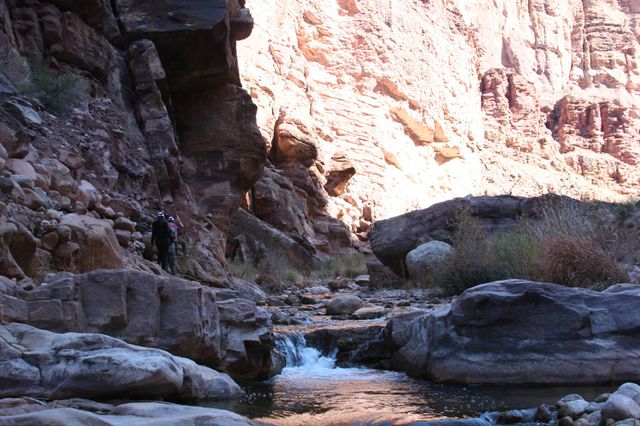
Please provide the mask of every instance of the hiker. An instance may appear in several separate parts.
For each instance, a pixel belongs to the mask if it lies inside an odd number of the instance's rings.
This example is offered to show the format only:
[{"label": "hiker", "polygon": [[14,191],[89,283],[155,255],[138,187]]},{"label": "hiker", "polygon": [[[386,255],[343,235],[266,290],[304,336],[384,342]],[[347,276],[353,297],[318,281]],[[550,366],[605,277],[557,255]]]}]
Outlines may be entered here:
[{"label": "hiker", "polygon": [[168,259],[169,269],[172,275],[177,275],[176,265],[176,261],[178,238],[178,226],[172,216],[169,216],[167,219],[170,231],[171,240],[168,251]]},{"label": "hiker", "polygon": [[157,213],[157,217],[152,226],[152,230],[151,243],[156,245],[158,256],[158,263],[163,270],[167,271],[168,261],[168,252],[171,241],[171,231],[163,211]]}]

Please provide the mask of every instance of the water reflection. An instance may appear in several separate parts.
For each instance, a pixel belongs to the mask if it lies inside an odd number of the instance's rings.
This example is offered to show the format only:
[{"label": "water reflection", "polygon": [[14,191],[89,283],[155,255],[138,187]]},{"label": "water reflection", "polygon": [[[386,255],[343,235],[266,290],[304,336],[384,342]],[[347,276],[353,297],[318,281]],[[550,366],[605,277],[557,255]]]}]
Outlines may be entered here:
[{"label": "water reflection", "polygon": [[586,399],[593,399],[601,393],[612,391],[613,387],[574,388],[562,387],[487,387],[440,385],[410,378],[402,373],[361,368],[336,368],[334,357],[322,356],[316,349],[303,347],[299,341],[295,346],[295,352],[288,355],[293,366],[287,367],[278,375],[264,383],[243,383],[247,395],[242,401],[216,407],[228,409],[256,420],[278,425],[405,425],[428,421],[477,417],[488,411],[535,407],[542,403],[553,403],[563,396],[572,393],[581,393]]}]

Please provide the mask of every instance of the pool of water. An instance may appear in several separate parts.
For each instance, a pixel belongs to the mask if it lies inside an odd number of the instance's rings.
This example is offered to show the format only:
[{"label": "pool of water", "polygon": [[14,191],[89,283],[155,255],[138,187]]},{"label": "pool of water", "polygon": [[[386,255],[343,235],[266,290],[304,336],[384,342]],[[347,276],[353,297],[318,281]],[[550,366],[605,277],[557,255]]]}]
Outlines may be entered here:
[{"label": "pool of water", "polygon": [[361,368],[337,368],[333,356],[322,356],[317,350],[289,342],[288,365],[280,374],[265,382],[242,383],[247,395],[241,400],[225,404],[214,404],[219,408],[224,408],[257,420],[279,425],[404,425],[425,421],[477,417],[488,411],[531,408],[543,403],[553,403],[567,394],[578,393],[587,399],[593,399],[601,393],[614,391],[615,387],[514,387],[460,386],[436,384],[421,380],[412,379],[403,373]]}]

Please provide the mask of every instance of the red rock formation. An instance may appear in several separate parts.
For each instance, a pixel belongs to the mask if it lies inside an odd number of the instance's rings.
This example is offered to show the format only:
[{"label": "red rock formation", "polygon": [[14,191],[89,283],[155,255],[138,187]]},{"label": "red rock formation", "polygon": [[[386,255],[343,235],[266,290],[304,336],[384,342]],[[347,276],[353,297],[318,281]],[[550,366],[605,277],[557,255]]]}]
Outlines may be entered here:
[{"label": "red rock formation", "polygon": [[[388,0],[366,0],[357,2],[305,0],[293,4],[281,0],[247,1],[256,21],[253,36],[239,44],[241,68],[246,85],[258,105],[258,123],[267,140],[277,139],[277,121],[282,109],[301,127],[317,135],[317,167],[323,180],[332,173],[329,160],[339,150],[356,170],[340,191],[328,194],[326,210],[346,223],[355,233],[366,205],[374,208],[377,218],[385,218],[452,197],[473,194],[513,193],[523,195],[559,192],[581,198],[621,199],[638,194],[639,174],[633,165],[637,162],[640,122],[639,109],[640,12],[634,2],[595,0],[536,0],[525,3],[452,0],[441,2],[392,2]],[[285,167],[274,164],[288,175]]]},{"label": "red rock formation", "polygon": [[[143,211],[165,209],[177,217],[184,227],[183,234],[201,243],[200,253],[211,261],[214,269],[223,269],[226,236],[231,215],[241,204],[247,191],[261,175],[266,159],[266,146],[255,122],[256,109],[249,96],[240,86],[234,40],[248,37],[253,27],[253,19],[241,0],[200,2],[176,1],[160,4],[154,1],[94,0],[79,3],[65,0],[0,2],[0,47],[3,51],[0,85],[4,94],[23,90],[18,74],[28,72],[25,57],[41,61],[55,73],[73,73],[90,88],[90,95],[66,117],[54,116],[29,99],[12,98],[0,108],[0,141],[7,151],[2,158],[2,169],[21,160],[32,169],[29,178],[43,192],[39,193],[27,183],[25,188],[6,186],[10,197],[0,200],[24,205],[33,210],[42,209],[39,219],[44,219],[46,209],[56,210],[54,222],[63,213],[75,212],[101,218],[116,219],[116,211],[110,205],[111,199],[122,214],[135,214],[137,223],[145,222]],[[73,263],[68,251],[51,242],[52,262],[61,267]],[[120,244],[127,248],[143,242],[143,235],[128,231],[118,235]],[[76,188],[81,180],[93,188],[91,197]],[[35,224],[31,231],[42,236],[49,234]],[[20,169],[9,169],[14,176]]]}]

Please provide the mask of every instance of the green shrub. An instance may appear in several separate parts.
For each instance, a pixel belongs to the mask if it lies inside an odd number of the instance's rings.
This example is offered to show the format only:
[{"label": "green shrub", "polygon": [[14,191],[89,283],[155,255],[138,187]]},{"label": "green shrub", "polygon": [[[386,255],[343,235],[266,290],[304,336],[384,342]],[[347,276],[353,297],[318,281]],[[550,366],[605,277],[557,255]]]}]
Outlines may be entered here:
[{"label": "green shrub", "polygon": [[490,281],[490,275],[491,253],[489,249],[489,244],[482,226],[479,221],[465,211],[458,211],[456,215],[456,223],[452,238],[453,252],[434,267],[433,273],[419,278],[417,282],[418,286],[437,287],[441,289],[445,295],[458,294],[466,289],[482,283]]},{"label": "green shrub", "polygon": [[525,229],[520,228],[515,230],[499,232],[490,237],[490,241],[491,261],[489,274],[492,281],[511,278],[520,278],[525,279],[533,277],[540,276],[540,266],[537,259],[540,253],[540,248],[535,238]]},{"label": "green shrub", "polygon": [[238,278],[251,281],[255,279],[259,272],[256,267],[249,262],[245,262],[241,261],[237,258],[235,258],[229,261],[228,260],[229,269],[232,275]]},{"label": "green shrub", "polygon": [[41,102],[46,109],[61,115],[67,114],[70,110],[84,100],[88,98],[89,94],[88,87],[85,81],[79,75],[62,73],[57,74],[48,69],[45,65],[33,61],[30,65],[30,78],[28,83],[22,87],[22,92],[35,97]]}]

